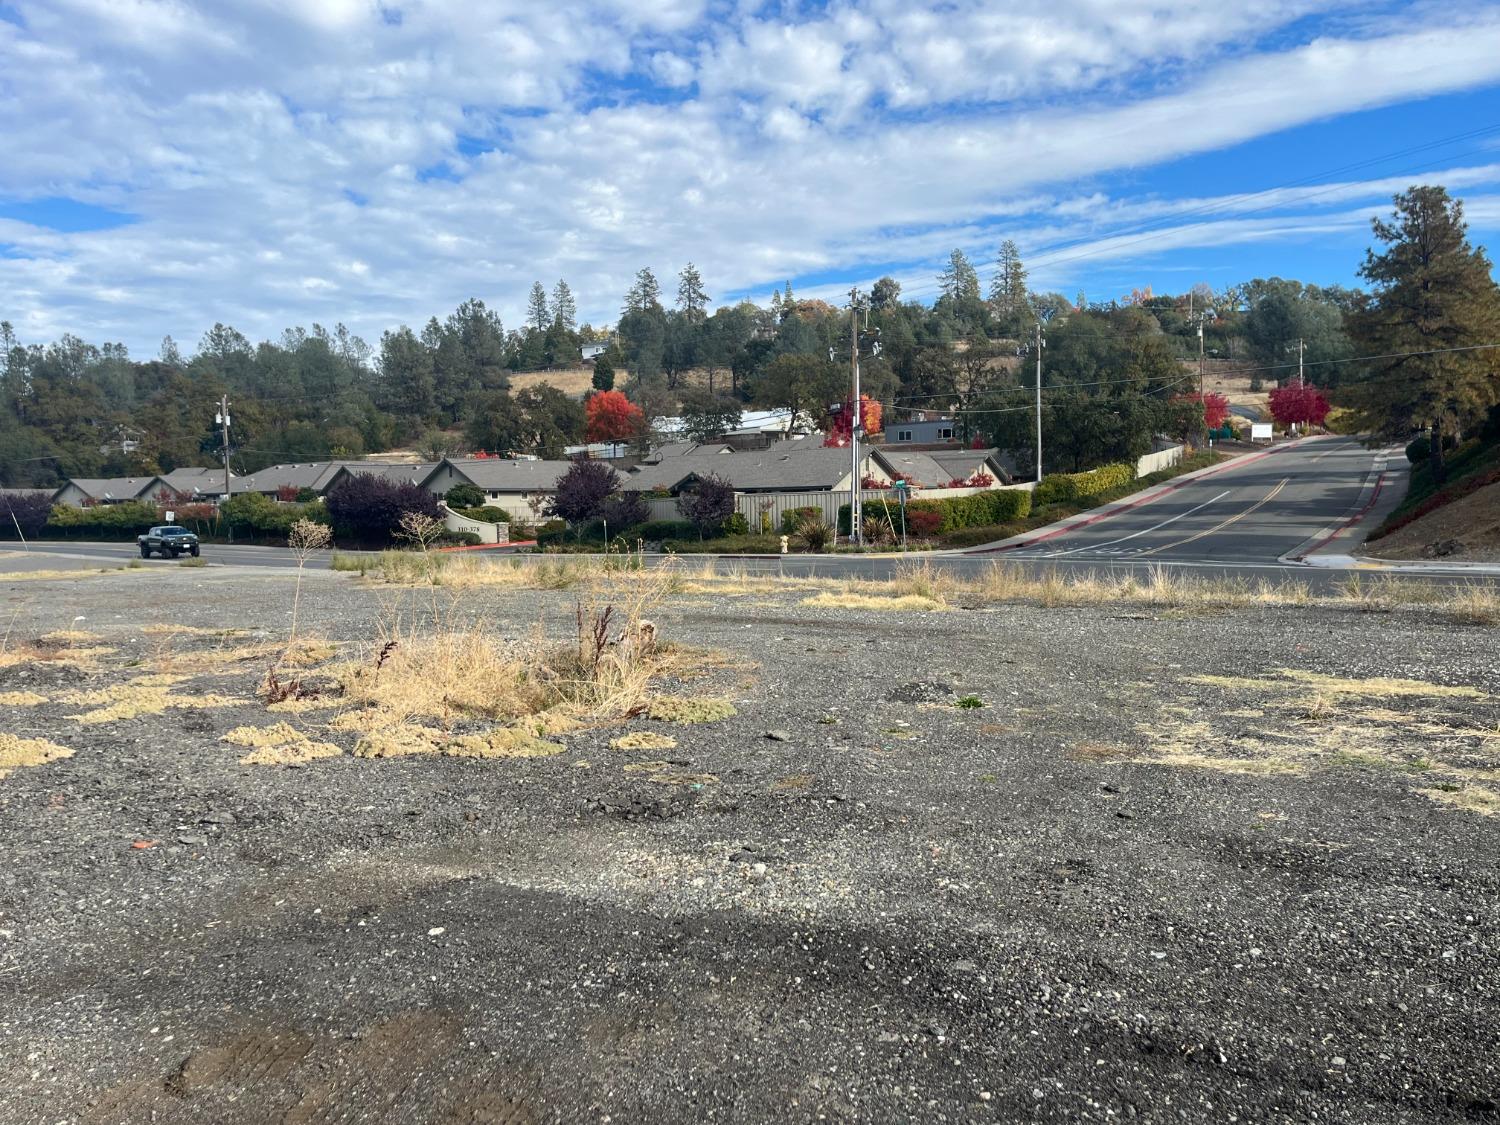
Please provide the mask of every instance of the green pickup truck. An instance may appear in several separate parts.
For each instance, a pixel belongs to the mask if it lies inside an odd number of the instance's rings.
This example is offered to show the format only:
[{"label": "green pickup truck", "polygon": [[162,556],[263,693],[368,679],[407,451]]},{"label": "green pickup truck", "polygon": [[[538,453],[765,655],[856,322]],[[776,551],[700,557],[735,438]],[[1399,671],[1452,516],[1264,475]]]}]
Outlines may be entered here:
[{"label": "green pickup truck", "polygon": [[162,525],[151,528],[137,539],[141,558],[149,558],[153,552],[159,553],[163,558],[169,557],[175,558],[185,552],[196,558],[200,553],[200,544],[197,535],[182,527],[175,525]]}]

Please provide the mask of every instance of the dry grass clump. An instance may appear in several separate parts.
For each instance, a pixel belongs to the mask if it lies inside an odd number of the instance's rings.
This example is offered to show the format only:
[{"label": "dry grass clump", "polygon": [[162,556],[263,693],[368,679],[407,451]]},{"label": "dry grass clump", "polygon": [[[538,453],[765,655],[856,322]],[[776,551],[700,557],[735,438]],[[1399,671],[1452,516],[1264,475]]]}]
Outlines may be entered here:
[{"label": "dry grass clump", "polygon": [[[347,709],[330,725],[362,735],[357,754],[376,758],[436,753],[472,757],[535,757],[562,749],[545,738],[589,722],[617,720],[646,710],[652,683],[676,670],[681,657],[657,641],[656,628],[646,614],[671,577],[664,572],[649,572],[622,588],[620,605],[600,600],[604,584],[596,584],[577,602],[574,637],[564,644],[550,641],[539,631],[524,639],[506,637],[482,619],[464,619],[454,610],[445,617],[436,601],[431,603],[434,620],[419,627],[387,627],[382,642],[363,660],[346,662],[330,670],[342,686]],[[472,734],[475,721],[496,724],[489,734]]]},{"label": "dry grass clump", "polygon": [[1433,800],[1467,811],[1487,816],[1500,816],[1500,791],[1474,786],[1457,786],[1448,788],[1432,788],[1420,790],[1423,794]]},{"label": "dry grass clump", "polygon": [[210,628],[190,626],[174,623],[153,623],[143,627],[142,632],[147,635],[159,636],[198,636],[228,638],[246,635],[247,631],[242,629],[221,627]]},{"label": "dry grass clump", "polygon": [[221,740],[236,745],[253,748],[252,752],[240,758],[240,765],[299,765],[316,760],[339,756],[342,752],[339,747],[330,743],[314,741],[309,736],[286,723],[282,722],[269,727],[244,726],[236,728],[223,736]]},{"label": "dry grass clump", "polygon": [[727,699],[703,697],[657,696],[651,700],[646,709],[646,717],[653,720],[687,724],[714,722],[734,716],[737,712],[733,703]]},{"label": "dry grass clump", "polygon": [[102,641],[106,639],[98,634],[85,630],[69,629],[49,631],[38,638],[40,643],[59,646],[70,646]]},{"label": "dry grass clump", "polygon": [[804,599],[801,604],[816,608],[836,608],[870,610],[879,610],[889,612],[935,612],[949,609],[948,603],[920,595],[910,594],[887,596],[846,592],[842,593],[824,592]]},{"label": "dry grass clump", "polygon": [[671,749],[677,747],[677,740],[673,737],[649,731],[639,731],[630,733],[611,740],[609,744],[611,749],[619,751],[651,751]]},{"label": "dry grass clump", "polygon": [[74,751],[64,746],[42,739],[28,739],[0,731],[0,779],[5,778],[16,769],[33,767],[72,756]]},{"label": "dry grass clump", "polygon": [[659,784],[699,787],[718,783],[719,779],[716,775],[709,773],[695,773],[683,771],[677,768],[681,764],[668,761],[647,761],[629,764],[624,767],[624,772],[644,775],[645,780]]},{"label": "dry grass clump", "polygon": [[47,702],[47,697],[32,691],[22,690],[16,691],[0,692],[0,706],[30,707],[39,705]]},{"label": "dry grass clump", "polygon": [[83,725],[98,725],[148,715],[160,714],[171,708],[212,708],[237,706],[241,700],[215,694],[173,694],[165,687],[153,684],[128,683],[105,688],[71,692],[57,697],[56,702],[72,706],[84,706],[92,709],[69,717]]}]

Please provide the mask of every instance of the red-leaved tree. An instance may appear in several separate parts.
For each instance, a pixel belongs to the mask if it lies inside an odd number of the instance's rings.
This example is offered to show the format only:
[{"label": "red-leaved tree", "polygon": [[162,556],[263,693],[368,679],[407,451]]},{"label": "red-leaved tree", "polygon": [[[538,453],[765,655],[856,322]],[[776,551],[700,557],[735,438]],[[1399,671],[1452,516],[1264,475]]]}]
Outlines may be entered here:
[{"label": "red-leaved tree", "polygon": [[[827,428],[827,436],[823,444],[827,447],[845,447],[850,443],[852,414],[849,400],[843,400],[839,410],[830,416]],[[883,425],[883,412],[881,403],[872,399],[867,395],[861,394],[863,432],[867,436],[881,432]]]},{"label": "red-leaved tree", "polygon": [[645,426],[644,412],[621,392],[612,390],[599,392],[590,396],[585,404],[586,425],[585,440],[589,442],[616,442],[629,440],[639,434]]},{"label": "red-leaved tree", "polygon": [[1272,390],[1269,395],[1269,404],[1272,415],[1276,422],[1286,425],[1301,423],[1317,426],[1322,425],[1330,411],[1330,405],[1318,387],[1309,384],[1291,383]]},{"label": "red-leaved tree", "polygon": [[1220,429],[1229,415],[1229,402],[1226,396],[1212,391],[1203,396],[1196,392],[1176,396],[1176,400],[1191,403],[1202,403],[1204,412],[1204,422],[1208,429]]}]

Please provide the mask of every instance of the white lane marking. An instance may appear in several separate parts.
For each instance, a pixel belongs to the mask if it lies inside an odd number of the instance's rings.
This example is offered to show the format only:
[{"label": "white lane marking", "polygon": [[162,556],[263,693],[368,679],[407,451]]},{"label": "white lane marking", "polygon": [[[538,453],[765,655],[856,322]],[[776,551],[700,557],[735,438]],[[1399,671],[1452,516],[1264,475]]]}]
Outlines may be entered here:
[{"label": "white lane marking", "polygon": [[1099,544],[1060,551],[1045,557],[1063,557],[1070,554],[1104,549],[1159,530],[1214,503],[1228,495],[1233,489],[1226,489],[1217,495],[1190,509],[1141,531]]}]

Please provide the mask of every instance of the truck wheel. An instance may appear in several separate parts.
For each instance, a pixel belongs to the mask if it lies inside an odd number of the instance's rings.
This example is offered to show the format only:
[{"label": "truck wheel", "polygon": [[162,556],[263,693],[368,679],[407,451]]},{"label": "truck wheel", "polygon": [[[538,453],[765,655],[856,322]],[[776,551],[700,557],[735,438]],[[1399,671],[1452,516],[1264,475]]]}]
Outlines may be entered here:
[{"label": "truck wheel", "polygon": [[141,545],[139,549],[141,558],[145,559],[150,557],[150,548],[145,545]]},{"label": "truck wheel", "polygon": [[169,548],[170,557],[174,560],[178,558],[180,553],[176,548]]},{"label": "truck wheel", "polygon": [[195,546],[190,549],[191,556],[196,558],[200,556],[200,547]]}]

